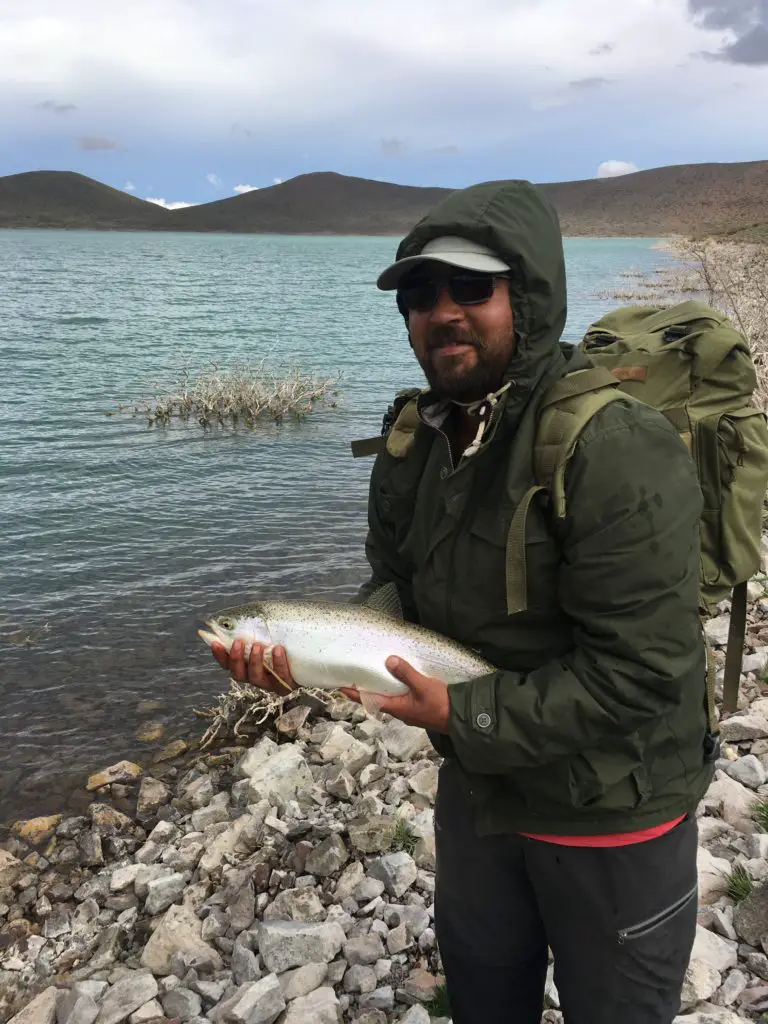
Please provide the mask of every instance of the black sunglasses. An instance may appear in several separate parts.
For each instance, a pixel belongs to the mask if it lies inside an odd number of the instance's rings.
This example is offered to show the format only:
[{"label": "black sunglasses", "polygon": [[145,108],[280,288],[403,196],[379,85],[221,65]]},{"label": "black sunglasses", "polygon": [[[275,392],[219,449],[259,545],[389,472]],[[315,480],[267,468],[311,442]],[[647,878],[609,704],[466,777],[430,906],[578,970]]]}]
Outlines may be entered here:
[{"label": "black sunglasses", "polygon": [[438,280],[424,276],[412,276],[405,280],[397,290],[398,301],[407,311],[424,312],[431,310],[437,303],[441,288],[445,286],[452,301],[459,305],[476,305],[488,301],[493,295],[497,278],[505,276],[501,275],[474,273],[458,273],[444,279]]}]

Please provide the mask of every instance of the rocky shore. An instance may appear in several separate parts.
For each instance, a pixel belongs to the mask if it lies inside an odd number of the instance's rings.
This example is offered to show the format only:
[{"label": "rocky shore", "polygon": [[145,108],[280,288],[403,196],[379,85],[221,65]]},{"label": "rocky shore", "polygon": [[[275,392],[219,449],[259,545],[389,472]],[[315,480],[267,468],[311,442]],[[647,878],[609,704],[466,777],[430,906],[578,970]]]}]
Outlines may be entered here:
[{"label": "rocky shore", "polygon": [[[352,702],[339,701],[327,709],[298,694],[279,717],[262,724],[248,743],[220,743],[215,750],[143,767],[123,761],[88,779],[92,801],[80,818],[40,818],[16,823],[0,851],[0,1024],[146,1024],[151,1021],[202,1024],[389,1024],[447,1024],[450,1013],[442,983],[433,919],[434,857],[433,807],[440,761],[424,733],[387,717],[377,721]],[[697,937],[683,992],[680,1024],[732,1024],[768,1020],[768,904],[768,586],[762,576],[750,584],[750,621],[739,712],[722,723],[723,750],[712,786],[698,809],[700,893]],[[550,964],[544,1022],[562,1022]],[[706,631],[716,649],[725,642],[729,617],[724,613],[708,622]]]}]

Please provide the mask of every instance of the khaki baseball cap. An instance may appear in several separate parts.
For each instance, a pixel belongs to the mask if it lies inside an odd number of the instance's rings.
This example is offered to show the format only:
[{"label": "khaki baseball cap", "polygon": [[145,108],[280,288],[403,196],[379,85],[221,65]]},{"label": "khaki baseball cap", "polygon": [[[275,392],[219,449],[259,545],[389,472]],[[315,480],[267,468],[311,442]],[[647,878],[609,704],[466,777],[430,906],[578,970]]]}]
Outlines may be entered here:
[{"label": "khaki baseball cap", "polygon": [[403,274],[413,266],[426,260],[438,262],[469,270],[488,273],[501,273],[511,269],[489,248],[460,236],[441,236],[426,243],[419,254],[407,257],[395,262],[382,272],[377,281],[377,285],[380,290],[396,290]]}]

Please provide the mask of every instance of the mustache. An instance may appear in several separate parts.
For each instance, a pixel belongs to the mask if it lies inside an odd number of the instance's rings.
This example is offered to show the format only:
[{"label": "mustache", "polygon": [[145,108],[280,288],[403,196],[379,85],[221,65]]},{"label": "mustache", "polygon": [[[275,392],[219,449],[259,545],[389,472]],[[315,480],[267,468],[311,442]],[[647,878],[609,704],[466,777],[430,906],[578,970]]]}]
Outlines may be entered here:
[{"label": "mustache", "polygon": [[450,344],[463,344],[470,345],[481,350],[483,346],[481,340],[471,333],[466,332],[449,325],[440,325],[431,330],[428,340],[428,351],[433,351]]}]

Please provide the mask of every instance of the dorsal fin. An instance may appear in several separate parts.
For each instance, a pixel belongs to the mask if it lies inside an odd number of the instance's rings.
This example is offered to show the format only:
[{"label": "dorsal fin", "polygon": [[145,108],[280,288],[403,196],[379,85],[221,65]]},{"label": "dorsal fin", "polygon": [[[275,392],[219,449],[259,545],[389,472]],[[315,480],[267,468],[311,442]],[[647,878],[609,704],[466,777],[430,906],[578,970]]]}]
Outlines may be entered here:
[{"label": "dorsal fin", "polygon": [[362,603],[372,609],[397,620],[403,620],[403,610],[396,583],[388,582],[377,589]]}]

